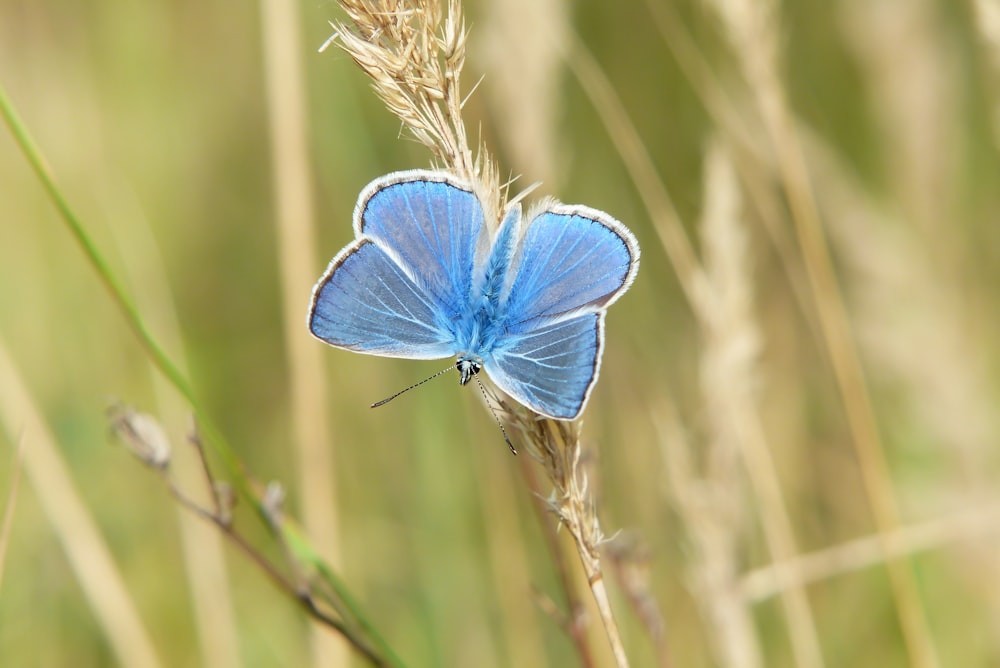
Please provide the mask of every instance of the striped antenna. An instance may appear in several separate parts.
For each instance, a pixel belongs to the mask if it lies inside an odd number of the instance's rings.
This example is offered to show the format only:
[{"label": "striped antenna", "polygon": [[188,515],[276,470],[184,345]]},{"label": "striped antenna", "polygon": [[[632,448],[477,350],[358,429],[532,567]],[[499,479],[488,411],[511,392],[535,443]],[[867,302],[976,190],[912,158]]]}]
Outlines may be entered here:
[{"label": "striped antenna", "polygon": [[384,405],[402,394],[446,373],[457,368],[453,365],[452,365],[404,389],[397,392],[389,397],[375,403],[371,404],[370,408],[375,408]]},{"label": "striped antenna", "polygon": [[511,452],[516,456],[518,452],[509,438],[505,429],[492,404],[484,386],[477,375],[475,377],[486,403],[494,417],[502,433],[503,437]]}]

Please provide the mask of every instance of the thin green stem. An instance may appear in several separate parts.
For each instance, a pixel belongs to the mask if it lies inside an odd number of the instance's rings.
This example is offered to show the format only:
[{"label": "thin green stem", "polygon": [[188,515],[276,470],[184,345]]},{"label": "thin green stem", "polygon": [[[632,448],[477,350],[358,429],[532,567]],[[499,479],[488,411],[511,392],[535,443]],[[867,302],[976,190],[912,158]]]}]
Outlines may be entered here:
[{"label": "thin green stem", "polygon": [[197,400],[193,390],[187,380],[153,337],[145,325],[136,306],[88,234],[56,183],[52,173],[37,144],[28,132],[9,99],[4,87],[0,84],[0,109],[11,132],[42,185],[61,215],[62,219],[77,242],[113,300],[122,312],[126,321],[155,365],[190,404],[196,415],[203,430],[242,491],[251,496],[246,477],[233,450],[225,441]]},{"label": "thin green stem", "polygon": [[0,83],[0,113],[40,182],[59,212],[63,221],[79,244],[85,255],[152,362],[189,403],[199,424],[199,428],[209,445],[221,460],[229,476],[243,497],[249,500],[266,525],[281,533],[278,537],[291,547],[297,558],[311,565],[335,594],[358,626],[366,631],[388,658],[387,665],[402,666],[403,664],[374,629],[342,582],[326,565],[305,539],[285,523],[277,526],[268,521],[268,512],[262,503],[233,448],[226,440],[197,398],[189,382],[159,344],[147,328],[136,306],[102,254],[87,233],[82,223],[59,188],[41,151],[17,113],[4,87]]}]

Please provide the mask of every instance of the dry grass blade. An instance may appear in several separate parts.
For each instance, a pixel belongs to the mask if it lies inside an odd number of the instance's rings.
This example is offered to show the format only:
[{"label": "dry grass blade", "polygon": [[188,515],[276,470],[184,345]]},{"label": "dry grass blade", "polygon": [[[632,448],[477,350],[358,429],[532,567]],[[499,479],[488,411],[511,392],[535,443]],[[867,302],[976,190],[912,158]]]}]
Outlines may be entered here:
[{"label": "dry grass blade", "polygon": [[563,59],[567,34],[571,28],[569,3],[565,0],[499,0],[486,3],[486,23],[478,22],[476,35],[479,39],[472,46],[488,64],[486,72],[489,83],[485,95],[490,103],[492,115],[503,122],[496,124],[499,138],[506,150],[509,164],[529,182],[542,181],[550,190],[558,188],[561,180],[558,140],[562,89],[560,85],[564,70]]},{"label": "dry grass blade", "polygon": [[774,160],[765,135],[759,128],[760,122],[749,103],[745,102],[747,91],[730,89],[736,84],[717,75],[693,36],[686,30],[672,5],[654,0],[646,0],[647,7],[663,37],[664,42],[722,135],[730,146],[746,191],[772,243],[780,256],[782,269],[786,274],[802,312],[817,339],[822,338],[813,308],[803,262],[792,238],[784,226],[785,207],[772,187]]},{"label": "dry grass blade", "polygon": [[569,41],[566,63],[590,99],[621,156],[624,164],[654,224],[662,246],[671,262],[688,300],[693,302],[706,289],[704,275],[673,202],[657,173],[652,157],[610,82],[578,35],[574,34]]},{"label": "dry grass blade", "polygon": [[996,145],[1000,149],[1000,95],[997,91],[997,82],[1000,82],[1000,0],[973,0],[975,24],[980,34],[984,46],[988,52],[992,67],[993,85],[986,87],[992,96],[993,109],[992,114],[994,141]]},{"label": "dry grass blade", "polygon": [[579,422],[568,422],[540,418],[523,407],[507,402],[501,402],[504,416],[513,429],[522,436],[521,442],[526,444],[528,453],[540,463],[553,486],[553,491],[548,501],[549,507],[573,538],[593,596],[598,608],[616,662],[619,667],[629,666],[604,582],[599,548],[605,541],[598,519],[586,472],[581,464],[580,427]]},{"label": "dry grass blade", "polygon": [[[295,3],[278,0],[261,0],[263,50],[266,67],[266,87],[270,136],[273,161],[272,183],[275,197],[278,252],[282,290],[284,338],[289,371],[291,421],[297,458],[303,524],[316,548],[335,570],[339,567],[339,523],[333,446],[327,414],[328,390],[321,362],[321,351],[304,333],[302,326],[302,295],[308,294],[314,278],[315,220],[307,134],[307,111],[303,68],[298,54],[302,53],[298,11]],[[314,665],[342,665],[346,660],[346,645],[340,637],[315,624],[310,632]]]},{"label": "dry grass blade", "polygon": [[[742,204],[731,165],[719,143],[711,144],[705,162],[705,197],[701,224],[706,278],[710,287],[692,302],[704,343],[700,372],[703,402],[710,417],[702,483],[707,491],[704,511],[713,515],[714,531],[693,530],[701,539],[703,565],[693,566],[701,572],[703,601],[708,619],[714,622],[713,632],[720,661],[726,666],[754,665],[746,660],[753,654],[736,644],[737,638],[726,626],[735,606],[740,604],[730,600],[730,591],[738,578],[738,547],[747,519],[745,505],[746,483],[739,466],[739,458],[743,449],[742,424],[733,413],[742,414],[752,391],[754,369],[760,346],[760,337],[752,315],[752,279],[748,266],[746,232],[740,221]],[[752,619],[751,610],[741,613]],[[698,518],[688,517],[688,523],[696,522]]]},{"label": "dry grass blade", "polygon": [[[1000,414],[996,413],[997,389],[991,381],[989,367],[981,362],[989,357],[991,337],[968,325],[991,308],[993,296],[969,289],[964,271],[955,264],[954,245],[937,241],[946,237],[914,235],[913,201],[905,201],[906,214],[894,203],[874,199],[825,142],[816,139],[806,144],[817,179],[824,183],[822,204],[839,223],[831,228],[831,241],[853,279],[854,326],[873,375],[891,386],[914,428],[924,435],[929,450],[942,457],[936,499],[949,498],[951,507],[989,507],[995,497],[993,458],[1000,430]],[[962,549],[950,550],[944,555],[976,590],[976,596],[994,611],[1000,610],[1000,589],[997,585],[998,550],[995,542],[967,541]],[[902,503],[915,514],[925,515],[932,505],[925,488],[911,484],[901,490]],[[1000,617],[989,614],[995,648]],[[946,220],[960,215],[950,207]],[[908,535],[910,526],[898,530]],[[907,298],[916,293],[921,299]]]},{"label": "dry grass blade", "polygon": [[[743,222],[742,200],[728,151],[716,141],[710,147],[706,161],[706,201],[702,229],[706,273],[711,289],[705,299],[694,304],[705,340],[701,374],[704,399],[710,419],[711,443],[706,466],[708,480],[722,490],[739,474],[732,469],[734,456],[742,459],[750,478],[760,509],[760,519],[774,559],[789,559],[796,553],[794,537],[774,464],[754,402],[757,360],[761,344],[753,304],[753,277],[750,265],[747,232]],[[797,665],[816,668],[823,665],[816,628],[805,592],[800,587],[785,591],[782,599]]]},{"label": "dry grass blade", "polygon": [[9,543],[9,539],[12,527],[23,461],[25,443],[23,435],[19,440],[10,477],[8,494],[4,509],[3,517],[0,521],[0,590],[2,590],[3,577],[5,570],[5,560]]},{"label": "dry grass blade", "polygon": [[687,578],[689,587],[710,631],[711,649],[718,665],[728,668],[754,668],[763,665],[760,643],[755,632],[752,612],[745,599],[737,590],[737,565],[735,561],[735,541],[740,527],[735,521],[741,517],[742,499],[738,480],[725,480],[720,487],[705,479],[698,471],[691,455],[696,450],[679,423],[674,407],[669,403],[663,403],[651,414],[657,429],[667,480],[663,487],[668,492],[670,500],[683,520],[692,554]]},{"label": "dry grass blade", "polygon": [[389,110],[400,118],[408,130],[440,160],[468,182],[474,181],[475,167],[461,116],[463,101],[458,81],[465,62],[466,33],[459,0],[450,0],[447,12],[443,12],[440,1],[410,2],[399,0],[341,0],[340,4],[349,16],[350,24],[334,23],[335,40],[372,80],[374,90]]},{"label": "dry grass blade", "polygon": [[34,489],[45,514],[53,526],[70,564],[110,646],[120,664],[145,668],[161,665],[148,633],[133,603],[121,574],[91,515],[76,489],[67,465],[51,433],[4,347],[0,345],[0,419],[8,432],[23,428],[23,437],[32,443],[25,451],[24,470]]},{"label": "dry grass blade", "polygon": [[555,604],[547,597],[536,597],[536,602],[542,611],[560,624],[574,644],[578,659],[582,668],[593,668],[594,660],[584,625],[586,609],[574,585],[564,544],[559,538],[556,525],[549,521],[550,506],[539,483],[534,463],[526,458],[520,458],[519,464],[524,480],[534,496],[533,508],[537,515],[562,589],[566,599],[566,611],[555,609]]},{"label": "dry grass blade", "polygon": [[672,664],[667,639],[667,624],[652,588],[652,555],[648,547],[637,541],[618,536],[609,546],[608,552],[617,580],[627,597],[634,614],[642,623],[653,644],[659,668],[671,668]]},{"label": "dry grass blade", "polygon": [[960,542],[994,543],[1000,530],[1000,505],[996,504],[961,512],[945,517],[901,527],[886,536],[876,535],[856,539],[782,562],[777,562],[744,574],[741,586],[748,600],[759,601],[772,597],[785,589],[839,576],[854,571],[879,565],[885,560],[884,543],[888,543],[891,557],[902,557],[925,551],[946,548]]},{"label": "dry grass blade", "polygon": [[[778,172],[787,198],[823,335],[823,340],[842,399],[865,489],[880,534],[887,534],[899,526],[899,512],[865,378],[851,334],[848,316],[836,275],[802,149],[779,75],[778,21],[775,3],[768,0],[716,1],[711,4],[720,18],[748,82],[755,93],[760,113],[777,158]],[[929,668],[939,663],[912,571],[907,563],[886,557],[886,565],[910,659],[915,665]],[[889,554],[888,542],[884,551]]]},{"label": "dry grass blade", "polygon": [[[702,314],[704,322],[714,329],[712,321],[719,309],[719,295],[693,253],[668,196],[657,176],[648,155],[609,83],[580,43],[576,41],[569,63],[600,113],[639,189],[660,234],[661,241],[694,309]],[[780,489],[758,419],[745,401],[737,400],[742,450],[764,510],[764,526],[773,553],[780,558],[791,557],[796,550]],[[822,665],[816,631],[804,592],[792,591],[785,605],[798,660],[804,665]],[[725,280],[734,265],[722,259],[717,264],[723,273],[723,281],[731,285],[749,285],[749,279]],[[718,385],[730,393],[736,389],[729,378]],[[731,234],[714,235],[726,241],[731,252],[734,248]],[[732,657],[753,656],[754,651],[739,651]],[[735,330],[727,329],[728,325],[721,328],[730,340]],[[732,356],[727,353],[723,361],[732,362]],[[754,338],[750,336],[741,338],[744,343]]]}]

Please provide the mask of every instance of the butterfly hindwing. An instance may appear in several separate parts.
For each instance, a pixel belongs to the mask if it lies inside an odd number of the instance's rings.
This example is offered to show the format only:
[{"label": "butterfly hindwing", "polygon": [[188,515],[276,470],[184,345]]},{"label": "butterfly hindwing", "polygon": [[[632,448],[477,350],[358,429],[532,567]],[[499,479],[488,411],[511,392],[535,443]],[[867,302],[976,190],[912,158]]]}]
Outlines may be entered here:
[{"label": "butterfly hindwing", "polygon": [[484,367],[492,380],[508,394],[539,414],[558,419],[574,419],[582,412],[598,374],[603,343],[603,312],[585,314],[542,327],[508,339],[485,360]]}]

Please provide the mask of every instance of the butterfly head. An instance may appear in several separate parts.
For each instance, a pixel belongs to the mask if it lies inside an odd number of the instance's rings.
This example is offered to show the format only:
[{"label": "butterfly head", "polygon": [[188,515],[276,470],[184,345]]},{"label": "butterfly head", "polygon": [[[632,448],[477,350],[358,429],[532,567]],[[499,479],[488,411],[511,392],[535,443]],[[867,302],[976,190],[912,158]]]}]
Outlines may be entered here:
[{"label": "butterfly head", "polygon": [[[461,353],[458,357],[456,363],[456,367],[460,374],[460,384],[464,386],[475,376],[480,372],[483,366],[483,362],[480,357],[466,353]],[[476,380],[487,406],[493,414],[504,438],[511,452],[516,456],[517,450],[508,436],[506,431],[482,382],[477,377]]]},{"label": "butterfly head", "polygon": [[456,367],[460,374],[460,385],[466,385],[473,376],[479,373],[482,368],[482,360],[478,357],[462,354],[457,358]]}]

